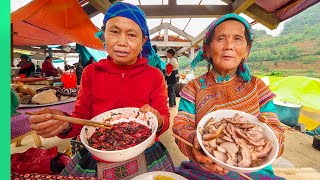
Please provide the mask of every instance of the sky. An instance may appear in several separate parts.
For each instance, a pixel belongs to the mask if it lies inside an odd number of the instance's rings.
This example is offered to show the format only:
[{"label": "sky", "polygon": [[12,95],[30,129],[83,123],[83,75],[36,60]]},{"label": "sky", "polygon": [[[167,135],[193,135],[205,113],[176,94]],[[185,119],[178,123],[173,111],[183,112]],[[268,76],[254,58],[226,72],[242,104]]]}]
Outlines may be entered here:
[{"label": "sky", "polygon": [[[203,31],[215,18],[192,18],[189,23],[187,27],[185,28],[185,32],[195,37]],[[253,29],[264,30],[269,34],[273,36],[277,36],[282,32],[284,25],[284,21],[274,30],[270,30],[259,23],[253,26]],[[11,6],[10,8],[12,12],[29,3],[32,0],[11,0]],[[188,22],[190,18],[175,18],[171,19],[171,23],[178,28],[183,29]],[[103,19],[103,14],[100,14],[90,19],[95,26],[101,28]],[[161,23],[161,19],[147,19],[147,23],[150,29],[151,29],[157,26]],[[201,1],[199,0],[177,0],[177,5],[197,4]],[[154,5],[161,4],[162,0],[140,0],[141,4],[146,5]],[[202,0],[201,4],[218,5],[222,5],[226,4],[218,0]],[[125,0],[122,2],[126,2],[138,5],[139,4],[138,0]],[[245,15],[243,14],[239,14],[250,22],[254,21]],[[175,35],[177,34],[169,30],[169,35]],[[163,22],[167,22],[170,23],[170,19],[163,19]],[[163,5],[164,4],[168,4],[168,0],[163,0]],[[151,35],[151,38],[159,34],[159,33],[155,33],[155,34]],[[163,34],[163,29],[160,33]]]}]

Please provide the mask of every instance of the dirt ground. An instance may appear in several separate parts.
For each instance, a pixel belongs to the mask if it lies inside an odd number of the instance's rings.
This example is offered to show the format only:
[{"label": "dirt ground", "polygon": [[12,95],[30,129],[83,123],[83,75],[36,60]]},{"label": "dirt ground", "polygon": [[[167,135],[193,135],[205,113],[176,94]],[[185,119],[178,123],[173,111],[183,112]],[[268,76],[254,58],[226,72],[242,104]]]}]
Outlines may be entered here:
[{"label": "dirt ground", "polygon": [[[309,136],[294,130],[286,130],[285,135],[285,149],[283,154],[274,164],[274,166],[281,167],[312,168],[319,172],[320,172],[320,151],[319,151],[311,147],[313,138]],[[172,126],[173,118],[177,113],[177,107],[173,107],[175,108],[170,108],[171,118],[170,117],[171,123],[169,130],[160,137],[161,142],[166,146],[169,152],[173,159],[175,165],[178,166],[182,161],[187,159],[180,151],[174,141],[171,128]],[[70,140],[63,140],[56,138],[42,139],[43,147],[41,148],[47,149],[54,146],[58,146],[58,150],[63,153],[70,145]],[[11,144],[11,153],[16,153],[23,152],[31,147],[35,147],[31,135],[23,139],[21,146],[15,148],[15,143]]]}]

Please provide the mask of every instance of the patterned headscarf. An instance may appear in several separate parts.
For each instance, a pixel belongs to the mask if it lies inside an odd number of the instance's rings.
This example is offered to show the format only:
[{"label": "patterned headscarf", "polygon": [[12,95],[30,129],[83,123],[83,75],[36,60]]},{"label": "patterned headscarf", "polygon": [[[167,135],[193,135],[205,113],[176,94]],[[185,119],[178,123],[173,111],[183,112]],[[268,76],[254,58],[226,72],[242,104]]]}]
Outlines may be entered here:
[{"label": "patterned headscarf", "polygon": [[[105,25],[108,20],[114,17],[124,17],[129,19],[133,21],[141,28],[143,35],[148,37],[148,40],[144,43],[142,52],[142,56],[148,59],[148,64],[152,66],[156,67],[160,69],[164,67],[163,63],[165,64],[165,62],[163,62],[158,58],[156,57],[158,56],[154,51],[151,44],[150,39],[148,28],[146,20],[146,17],[144,13],[141,9],[134,5],[127,3],[119,2],[115,2],[117,3],[112,4],[108,10],[106,12],[103,21],[103,25]],[[104,42],[104,36],[103,32],[99,32],[95,34],[98,37]]]},{"label": "patterned headscarf", "polygon": [[31,59],[28,55],[24,54],[23,54],[19,57],[22,59],[28,59],[26,60],[31,61]]},{"label": "patterned headscarf", "polygon": [[[245,26],[246,34],[248,42],[250,49],[254,38],[253,35],[253,31],[249,22],[242,17],[237,14],[231,13],[223,16],[217,19],[210,24],[207,28],[207,32],[205,35],[203,43],[202,52],[199,51],[198,55],[192,60],[191,64],[191,68],[195,67],[197,63],[205,59],[210,63],[212,63],[211,60],[206,57],[205,51],[211,40],[210,38],[212,38],[212,34],[217,26],[223,22],[229,20],[235,20],[240,22]],[[248,82],[251,78],[251,74],[248,66],[246,62],[246,60],[245,60],[240,63],[240,64],[238,68],[238,73],[244,80]]]}]

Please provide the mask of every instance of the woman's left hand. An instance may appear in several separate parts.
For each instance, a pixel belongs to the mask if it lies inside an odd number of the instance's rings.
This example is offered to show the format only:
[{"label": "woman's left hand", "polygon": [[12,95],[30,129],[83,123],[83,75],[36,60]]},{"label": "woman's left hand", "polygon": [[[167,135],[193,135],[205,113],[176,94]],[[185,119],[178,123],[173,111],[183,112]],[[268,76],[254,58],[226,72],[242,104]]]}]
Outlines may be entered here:
[{"label": "woman's left hand", "polygon": [[193,152],[196,159],[198,163],[203,170],[209,171],[213,173],[215,173],[222,176],[226,175],[229,171],[216,164],[207,156],[201,152],[201,147],[198,141],[196,136],[195,135],[194,141],[194,145]]},{"label": "woman's left hand", "polygon": [[163,118],[158,111],[147,104],[144,105],[139,109],[140,111],[145,113],[149,111],[149,112],[153,113],[156,117],[158,121],[158,129],[160,129],[162,127],[163,123]]},{"label": "woman's left hand", "polygon": [[259,114],[258,116],[258,120],[261,122],[268,124],[268,120],[267,117],[262,114]]}]

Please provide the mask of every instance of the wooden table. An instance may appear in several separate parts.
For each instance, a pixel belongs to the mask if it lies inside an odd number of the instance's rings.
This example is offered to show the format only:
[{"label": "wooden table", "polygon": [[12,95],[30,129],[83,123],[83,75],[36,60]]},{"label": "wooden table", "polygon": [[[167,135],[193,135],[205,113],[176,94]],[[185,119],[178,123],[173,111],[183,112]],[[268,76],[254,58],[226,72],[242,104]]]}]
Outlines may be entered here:
[{"label": "wooden table", "polygon": [[[25,137],[32,134],[36,147],[38,147],[42,146],[41,140],[39,136],[34,133],[30,128],[28,117],[25,113],[26,112],[32,112],[37,111],[44,107],[38,107],[36,108],[29,108],[17,109],[18,114],[11,117],[11,143],[12,143],[16,142],[16,146],[18,146],[21,144],[21,140]],[[70,114],[73,112],[74,108],[75,102],[69,102],[67,103],[49,106],[46,107],[50,108],[57,109],[65,112]]]},{"label": "wooden table", "polygon": [[13,78],[13,83],[21,83],[27,85],[44,85],[49,86],[51,85],[55,82],[60,82],[60,78],[58,77],[54,77],[54,79],[44,78]]}]

